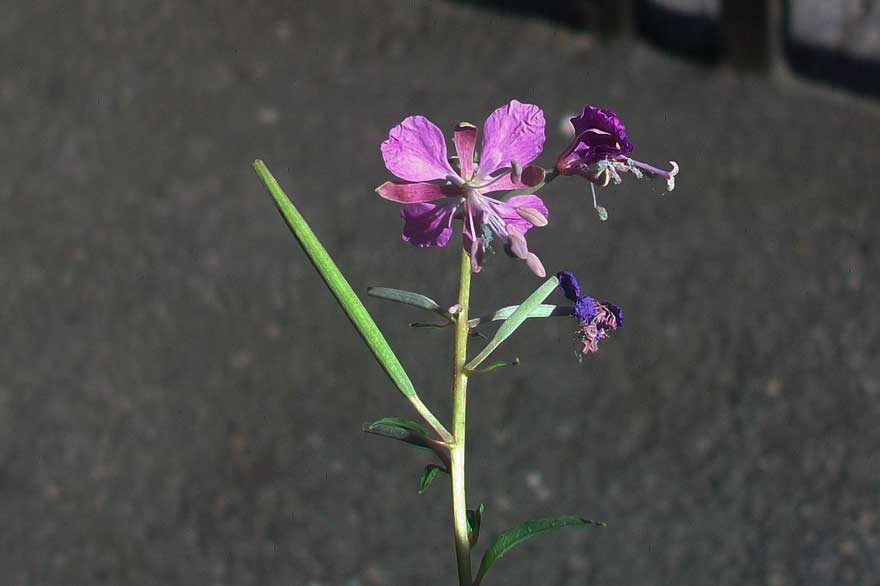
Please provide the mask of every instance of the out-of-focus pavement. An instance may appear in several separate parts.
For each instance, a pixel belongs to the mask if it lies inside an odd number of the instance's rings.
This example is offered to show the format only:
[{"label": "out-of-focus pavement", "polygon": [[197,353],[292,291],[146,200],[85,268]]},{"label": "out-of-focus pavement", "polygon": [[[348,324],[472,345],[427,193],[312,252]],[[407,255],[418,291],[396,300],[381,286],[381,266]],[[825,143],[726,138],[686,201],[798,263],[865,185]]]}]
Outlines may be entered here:
[{"label": "out-of-focus pavement", "polygon": [[[880,324],[878,319],[880,115],[869,104],[682,62],[634,42],[598,47],[591,38],[538,21],[439,2],[250,1],[162,2],[16,2],[0,19],[0,332],[0,569],[8,585],[449,585],[455,581],[445,477],[420,497],[416,495],[423,455],[359,431],[364,420],[408,412],[291,239],[249,164],[264,157],[358,290],[378,284],[417,290],[452,304],[457,249],[415,250],[399,243],[399,211],[371,191],[387,177],[377,148],[390,127],[409,114],[424,113],[447,131],[461,118],[477,123],[510,97],[542,105],[549,120],[545,165],[564,144],[558,121],[587,102],[613,107],[623,117],[641,160],[682,164],[676,192],[660,196],[661,184],[633,181],[601,193],[610,221],[597,221],[584,183],[556,181],[545,192],[553,223],[529,238],[550,270],[575,269],[593,294],[624,306],[628,322],[595,356],[577,364],[568,320],[527,324],[503,354],[522,357],[523,366],[477,380],[471,394],[469,484],[471,503],[486,503],[482,541],[521,520],[566,512],[608,521],[608,529],[564,532],[523,545],[496,565],[492,585],[866,585],[880,582]],[[409,330],[414,311],[367,302],[429,405],[448,414],[448,332]],[[500,257],[476,281],[476,310],[517,302],[537,284],[523,266]]]}]

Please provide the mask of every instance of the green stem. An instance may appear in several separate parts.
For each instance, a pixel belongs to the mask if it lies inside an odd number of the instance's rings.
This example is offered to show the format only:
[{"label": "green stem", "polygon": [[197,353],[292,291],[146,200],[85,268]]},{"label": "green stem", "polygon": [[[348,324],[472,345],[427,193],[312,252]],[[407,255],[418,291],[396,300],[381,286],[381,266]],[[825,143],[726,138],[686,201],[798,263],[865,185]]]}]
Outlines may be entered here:
[{"label": "green stem", "polygon": [[450,468],[455,546],[460,586],[472,586],[471,557],[468,531],[465,483],[466,402],[468,375],[465,369],[467,358],[467,345],[469,330],[468,319],[471,273],[471,265],[469,256],[463,249],[460,270],[460,288],[458,301],[459,309],[456,315],[454,350],[453,413],[452,433],[454,439],[450,452],[451,464]]}]

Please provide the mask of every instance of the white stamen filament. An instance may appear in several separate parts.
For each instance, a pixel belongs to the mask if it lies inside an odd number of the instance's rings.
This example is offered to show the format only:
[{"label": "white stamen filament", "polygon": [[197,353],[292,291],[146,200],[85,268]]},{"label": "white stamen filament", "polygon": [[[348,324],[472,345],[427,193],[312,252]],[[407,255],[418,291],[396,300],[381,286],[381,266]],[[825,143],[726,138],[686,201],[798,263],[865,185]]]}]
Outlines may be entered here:
[{"label": "white stamen filament", "polygon": [[509,175],[508,173],[503,173],[491,181],[487,183],[480,185],[473,185],[474,189],[484,189],[496,183],[505,177]]}]

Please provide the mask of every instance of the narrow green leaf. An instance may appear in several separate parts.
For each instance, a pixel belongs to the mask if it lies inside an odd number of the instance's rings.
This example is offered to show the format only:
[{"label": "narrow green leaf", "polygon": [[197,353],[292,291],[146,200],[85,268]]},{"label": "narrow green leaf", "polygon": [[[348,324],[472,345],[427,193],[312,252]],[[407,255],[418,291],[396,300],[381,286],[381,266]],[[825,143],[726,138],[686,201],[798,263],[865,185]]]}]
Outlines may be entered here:
[{"label": "narrow green leaf", "polygon": [[409,291],[383,287],[368,287],[367,294],[374,297],[412,306],[446,316],[446,312],[432,299],[423,295]]},{"label": "narrow green leaf", "polygon": [[[534,318],[543,318],[557,316],[570,316],[571,312],[571,306],[560,306],[545,304],[538,304],[528,316],[529,319]],[[519,307],[519,305],[502,307],[490,315],[474,318],[469,320],[469,327],[475,327],[485,322],[507,320]]]},{"label": "narrow green leaf", "polygon": [[430,464],[425,467],[419,483],[418,494],[423,494],[429,487],[437,476],[439,472],[443,471],[441,466],[434,464]]},{"label": "narrow green leaf", "polygon": [[414,432],[420,435],[427,437],[427,432],[419,422],[401,417],[384,417],[370,424],[370,427],[380,425],[393,426]]},{"label": "narrow green leaf", "polygon": [[561,516],[541,519],[525,522],[501,534],[485,553],[474,582],[474,586],[479,586],[487,571],[508,551],[515,546],[532,537],[551,530],[572,526],[583,526],[587,525],[606,526],[605,523],[593,521],[574,516]]},{"label": "narrow green leaf", "polygon": [[407,397],[416,397],[416,392],[410,379],[379,329],[361,302],[330,256],[302,216],[283,191],[277,181],[262,161],[256,160],[253,167],[270,192],[280,213],[312,263],[380,364],[403,395]]},{"label": "narrow green leaf", "polygon": [[494,350],[519,328],[526,319],[531,315],[532,311],[542,303],[556,288],[559,282],[558,278],[553,275],[527,298],[513,312],[501,325],[495,335],[476,357],[464,367],[469,370],[473,370],[483,362]]},{"label": "narrow green leaf", "polygon": [[292,204],[262,160],[254,160],[253,167],[271,194],[277,208],[293,234],[348,317],[379,363],[398,389],[444,441],[449,442],[454,439],[450,433],[419,398],[409,377],[377,326],[332,259],[297,209]]},{"label": "narrow green leaf", "polygon": [[468,525],[468,532],[469,542],[472,547],[476,544],[479,536],[482,516],[484,509],[484,505],[481,503],[476,510],[467,509],[466,514]]},{"label": "narrow green leaf", "polygon": [[467,372],[474,373],[478,373],[482,374],[490,372],[498,368],[512,366],[517,366],[520,364],[520,360],[518,357],[510,361],[505,361],[501,360],[492,362],[492,363],[485,367],[473,370]]},{"label": "narrow green leaf", "polygon": [[363,428],[365,432],[402,441],[420,448],[434,451],[429,439],[425,430],[418,422],[398,417],[386,417],[369,424],[365,424]]}]

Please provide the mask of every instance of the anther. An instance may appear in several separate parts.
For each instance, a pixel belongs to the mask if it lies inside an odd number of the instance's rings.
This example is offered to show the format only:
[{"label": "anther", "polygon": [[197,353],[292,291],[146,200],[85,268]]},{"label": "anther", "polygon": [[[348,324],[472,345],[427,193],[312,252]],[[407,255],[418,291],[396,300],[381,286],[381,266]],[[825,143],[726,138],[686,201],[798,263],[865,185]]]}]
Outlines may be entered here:
[{"label": "anther", "polygon": [[515,209],[518,215],[535,226],[540,227],[546,226],[548,222],[547,218],[537,210],[533,208],[525,206],[520,206]]}]

